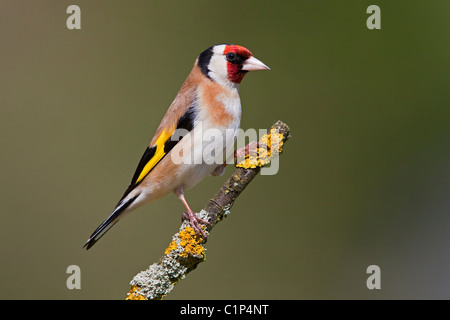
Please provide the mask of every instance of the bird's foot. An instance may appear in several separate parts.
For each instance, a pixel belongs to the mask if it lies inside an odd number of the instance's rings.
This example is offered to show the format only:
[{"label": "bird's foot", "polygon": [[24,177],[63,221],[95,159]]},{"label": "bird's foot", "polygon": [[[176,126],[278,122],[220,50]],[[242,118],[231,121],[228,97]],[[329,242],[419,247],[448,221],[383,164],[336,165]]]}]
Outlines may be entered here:
[{"label": "bird's foot", "polygon": [[193,212],[183,212],[182,216],[182,220],[188,220],[191,226],[197,234],[201,236],[204,240],[206,243],[207,237],[206,233],[202,227],[203,226],[201,225],[210,227],[211,223],[207,221],[196,216],[197,215]]},{"label": "bird's foot", "polygon": [[234,154],[236,161],[236,163],[239,163],[243,161],[250,156],[258,157],[258,149],[263,148],[267,150],[268,150],[268,146],[264,143],[263,143],[256,141],[252,141],[244,147],[237,149]]}]

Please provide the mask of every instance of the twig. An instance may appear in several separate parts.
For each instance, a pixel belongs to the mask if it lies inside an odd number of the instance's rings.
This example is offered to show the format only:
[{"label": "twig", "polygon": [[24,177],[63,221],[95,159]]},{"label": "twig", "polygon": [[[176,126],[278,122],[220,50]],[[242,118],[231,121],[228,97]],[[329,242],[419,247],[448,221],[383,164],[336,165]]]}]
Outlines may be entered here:
[{"label": "twig", "polygon": [[[149,266],[149,268],[137,274],[130,283],[131,285],[126,300],[156,300],[161,299],[172,291],[174,285],[205,260],[205,250],[202,238],[195,233],[186,220],[180,227],[180,231],[173,236],[172,241],[166,249],[163,256],[155,263]],[[252,153],[236,165],[236,170],[232,175],[198,215],[201,219],[211,222],[210,226],[203,226],[208,235],[214,226],[230,213],[231,208],[235,200],[260,171],[262,166],[266,165],[282,151],[282,145],[290,136],[290,129],[283,121],[278,121],[271,127],[271,132],[260,139],[256,155]]]}]

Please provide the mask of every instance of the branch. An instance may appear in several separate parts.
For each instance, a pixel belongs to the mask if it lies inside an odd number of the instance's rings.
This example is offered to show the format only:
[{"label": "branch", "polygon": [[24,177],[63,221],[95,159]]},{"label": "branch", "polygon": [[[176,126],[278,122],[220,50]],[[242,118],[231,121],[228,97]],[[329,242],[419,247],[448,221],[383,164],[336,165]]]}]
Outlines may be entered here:
[{"label": "branch", "polygon": [[[205,260],[205,250],[202,238],[196,234],[193,228],[189,226],[189,221],[183,221],[178,233],[173,236],[172,241],[165,250],[163,255],[158,261],[136,275],[130,283],[131,285],[126,300],[159,300],[171,292],[175,284]],[[229,214],[235,200],[260,171],[262,166],[266,165],[282,151],[282,145],[290,136],[290,128],[281,121],[277,121],[272,127],[270,133],[261,138],[256,153],[252,152],[236,165],[236,170],[215,195],[198,214],[201,219],[209,221],[212,225],[202,226],[208,235],[213,227]]]}]

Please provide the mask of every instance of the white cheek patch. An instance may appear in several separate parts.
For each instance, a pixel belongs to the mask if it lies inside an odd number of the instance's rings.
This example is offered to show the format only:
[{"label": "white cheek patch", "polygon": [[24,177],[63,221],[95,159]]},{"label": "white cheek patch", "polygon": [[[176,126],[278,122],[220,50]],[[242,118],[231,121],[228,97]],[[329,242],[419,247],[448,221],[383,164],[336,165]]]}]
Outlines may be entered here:
[{"label": "white cheek patch", "polygon": [[214,49],[210,62],[208,66],[209,71],[208,75],[215,81],[222,84],[226,84],[230,81],[228,81],[227,62],[225,57],[223,53],[225,49],[225,45],[217,45]]},{"label": "white cheek patch", "polygon": [[213,56],[210,61],[209,67],[209,71],[208,75],[215,81],[223,84],[224,81],[228,81],[227,63],[224,57],[225,56]]}]

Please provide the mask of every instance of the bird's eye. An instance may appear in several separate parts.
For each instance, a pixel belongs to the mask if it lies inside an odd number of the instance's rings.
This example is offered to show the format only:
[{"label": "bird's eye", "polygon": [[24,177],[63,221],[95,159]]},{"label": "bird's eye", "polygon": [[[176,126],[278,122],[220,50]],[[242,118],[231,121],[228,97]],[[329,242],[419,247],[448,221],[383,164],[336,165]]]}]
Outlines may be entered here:
[{"label": "bird's eye", "polygon": [[227,53],[226,57],[227,61],[231,62],[235,61],[236,57],[236,54],[232,52],[228,52],[230,53]]}]

